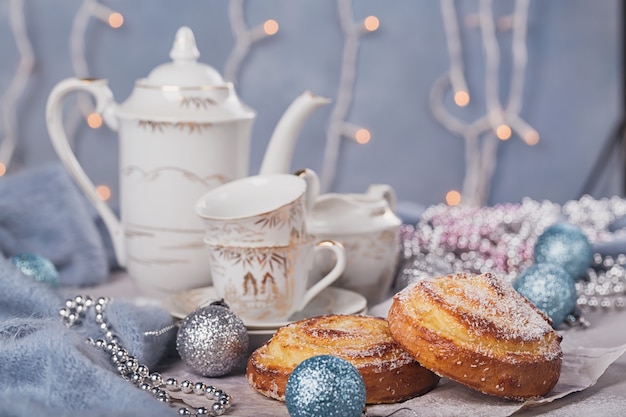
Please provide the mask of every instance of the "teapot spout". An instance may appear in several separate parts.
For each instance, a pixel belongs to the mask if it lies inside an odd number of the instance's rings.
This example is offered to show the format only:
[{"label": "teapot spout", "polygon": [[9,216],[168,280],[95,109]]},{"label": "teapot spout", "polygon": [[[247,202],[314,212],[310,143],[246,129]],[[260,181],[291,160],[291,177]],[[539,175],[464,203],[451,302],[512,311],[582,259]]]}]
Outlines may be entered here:
[{"label": "teapot spout", "polygon": [[309,91],[305,91],[296,98],[287,109],[276,126],[271,137],[262,162],[259,174],[263,175],[268,174],[283,173],[287,173],[291,171],[291,161],[296,141],[305,122],[310,116],[315,109],[327,104],[332,100],[314,94]]}]

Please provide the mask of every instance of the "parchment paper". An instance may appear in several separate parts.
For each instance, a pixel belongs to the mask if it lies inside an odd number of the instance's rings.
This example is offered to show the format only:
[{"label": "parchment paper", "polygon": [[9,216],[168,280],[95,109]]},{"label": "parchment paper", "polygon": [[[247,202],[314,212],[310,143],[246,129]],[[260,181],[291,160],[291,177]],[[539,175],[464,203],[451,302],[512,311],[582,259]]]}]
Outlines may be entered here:
[{"label": "parchment paper", "polygon": [[540,400],[523,402],[517,402],[505,400],[479,393],[453,381],[443,379],[433,391],[422,396],[405,402],[401,404],[376,406],[368,407],[367,416],[373,417],[386,416],[399,409],[405,407],[415,411],[399,411],[393,416],[402,417],[410,416],[429,417],[474,416],[497,417],[509,416],[521,409],[528,407],[537,407],[551,402],[574,392],[581,391],[594,385],[610,364],[622,355],[626,350],[626,345],[609,348],[594,348],[572,347],[564,343],[563,348],[563,364],[560,378],[557,384],[548,396]]},{"label": "parchment paper", "polygon": [[[480,393],[448,379],[443,378],[436,388],[420,397],[396,404],[367,406],[366,417],[383,417],[391,414],[395,417],[438,417],[471,416],[498,417],[509,416],[518,411],[530,407],[540,407],[575,392],[584,390],[594,385],[607,368],[612,363],[626,351],[626,345],[609,348],[589,348],[569,345],[565,334],[563,344],[563,364],[560,378],[556,386],[548,396],[538,401],[519,402],[497,398]],[[248,384],[242,370],[233,375],[223,378],[200,378],[190,373],[179,363],[164,373],[173,374],[180,380],[187,378],[193,381],[201,380],[207,384],[211,384],[230,393],[233,397],[234,405],[227,415],[236,416],[289,417],[284,403],[267,398],[253,390]]]}]

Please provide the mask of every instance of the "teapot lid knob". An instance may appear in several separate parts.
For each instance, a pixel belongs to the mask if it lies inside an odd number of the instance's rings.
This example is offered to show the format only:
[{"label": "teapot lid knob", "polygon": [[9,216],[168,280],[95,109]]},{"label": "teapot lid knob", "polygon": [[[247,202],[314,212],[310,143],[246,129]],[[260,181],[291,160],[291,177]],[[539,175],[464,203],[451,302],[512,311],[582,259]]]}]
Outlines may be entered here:
[{"label": "teapot lid knob", "polygon": [[170,58],[175,61],[197,61],[200,54],[196,44],[195,38],[191,28],[184,26],[179,28],[176,34],[173,46],[170,52]]},{"label": "teapot lid knob", "polygon": [[198,62],[200,54],[196,44],[195,37],[191,29],[186,26],[182,26],[177,31],[170,53],[170,57],[172,61],[162,64],[153,69],[146,78],[138,81],[138,85],[163,86],[163,85],[188,87],[209,86],[220,86],[227,87],[222,77],[217,70],[206,64]]}]

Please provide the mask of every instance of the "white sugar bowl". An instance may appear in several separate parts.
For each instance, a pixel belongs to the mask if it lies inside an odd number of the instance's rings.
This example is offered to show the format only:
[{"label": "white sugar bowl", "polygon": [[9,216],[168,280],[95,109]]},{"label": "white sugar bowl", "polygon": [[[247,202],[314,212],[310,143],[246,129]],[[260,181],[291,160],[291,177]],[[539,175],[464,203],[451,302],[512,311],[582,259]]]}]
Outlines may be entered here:
[{"label": "white sugar bowl", "polygon": [[[372,184],[364,194],[344,194],[328,193],[319,196],[313,206],[308,219],[309,230],[319,240],[329,239],[341,242],[345,248],[346,266],[344,273],[333,285],[360,293],[367,299],[368,305],[372,306],[384,300],[393,282],[399,256],[401,219],[396,215],[396,194],[391,186],[384,184]],[[311,280],[317,280],[333,267],[333,261],[328,254],[315,262],[316,267],[311,276]]]}]

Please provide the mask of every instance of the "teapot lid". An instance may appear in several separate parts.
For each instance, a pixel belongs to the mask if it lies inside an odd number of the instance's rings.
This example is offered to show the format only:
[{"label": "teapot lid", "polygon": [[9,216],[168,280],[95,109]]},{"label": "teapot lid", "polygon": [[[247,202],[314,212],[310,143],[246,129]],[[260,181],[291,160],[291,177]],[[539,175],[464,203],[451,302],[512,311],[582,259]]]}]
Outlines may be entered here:
[{"label": "teapot lid", "polygon": [[186,26],[178,28],[172,48],[169,55],[172,61],[167,63],[162,64],[154,68],[147,77],[137,82],[143,86],[162,86],[166,85],[184,87],[219,86],[224,86],[225,83],[218,71],[209,65],[197,62],[200,55],[192,30]]},{"label": "teapot lid", "polygon": [[172,61],[158,66],[151,71],[147,77],[137,80],[135,87],[128,99],[119,107],[118,114],[121,118],[134,119],[139,118],[155,122],[162,121],[173,122],[217,123],[245,121],[255,119],[255,112],[239,100],[231,82],[225,82],[219,72],[209,65],[198,62],[199,53],[192,30],[184,25],[178,29],[170,54]]}]

